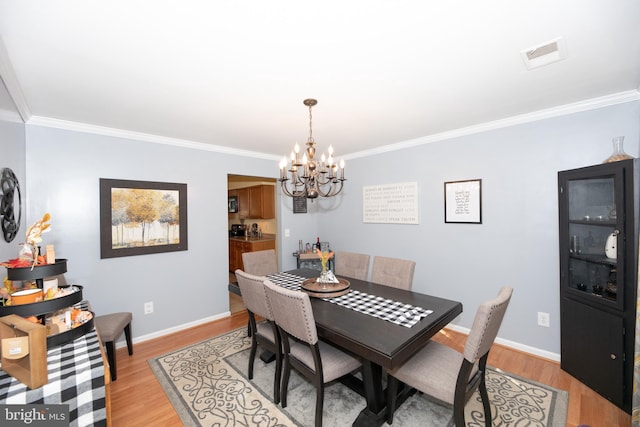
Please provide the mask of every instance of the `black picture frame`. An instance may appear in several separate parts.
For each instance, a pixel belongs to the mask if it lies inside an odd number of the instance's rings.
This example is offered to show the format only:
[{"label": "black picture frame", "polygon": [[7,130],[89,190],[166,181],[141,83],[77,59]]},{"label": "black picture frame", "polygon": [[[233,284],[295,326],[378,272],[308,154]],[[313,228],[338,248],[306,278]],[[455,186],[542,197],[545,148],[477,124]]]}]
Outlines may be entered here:
[{"label": "black picture frame", "polygon": [[295,196],[291,199],[293,199],[293,212],[294,214],[303,213],[307,213],[307,198],[304,196]]},{"label": "black picture frame", "polygon": [[445,223],[457,223],[482,224],[482,179],[472,179],[470,180],[444,182],[444,195]]},{"label": "black picture frame", "polygon": [[[187,209],[187,184],[100,178],[100,231],[101,259],[149,254],[188,250]],[[136,223],[139,230],[135,231]],[[161,231],[166,233],[163,237]]]}]

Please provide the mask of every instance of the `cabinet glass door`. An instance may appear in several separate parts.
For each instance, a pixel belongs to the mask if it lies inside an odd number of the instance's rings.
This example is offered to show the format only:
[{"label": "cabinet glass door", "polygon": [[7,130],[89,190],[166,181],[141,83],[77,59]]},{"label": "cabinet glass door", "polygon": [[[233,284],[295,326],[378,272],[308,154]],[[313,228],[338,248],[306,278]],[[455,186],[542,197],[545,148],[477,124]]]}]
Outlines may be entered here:
[{"label": "cabinet glass door", "polygon": [[561,184],[561,191],[566,191],[564,212],[566,224],[563,247],[567,261],[568,271],[563,272],[564,286],[573,297],[584,298],[595,298],[601,300],[606,304],[614,305],[621,309],[624,299],[623,286],[618,287],[618,282],[623,283],[620,276],[622,269],[618,268],[618,255],[623,253],[620,249],[618,243],[622,246],[624,242],[617,237],[624,234],[624,222],[619,217],[624,215],[621,190],[622,174],[610,168],[603,167],[600,175],[582,178],[567,176],[565,182]]}]

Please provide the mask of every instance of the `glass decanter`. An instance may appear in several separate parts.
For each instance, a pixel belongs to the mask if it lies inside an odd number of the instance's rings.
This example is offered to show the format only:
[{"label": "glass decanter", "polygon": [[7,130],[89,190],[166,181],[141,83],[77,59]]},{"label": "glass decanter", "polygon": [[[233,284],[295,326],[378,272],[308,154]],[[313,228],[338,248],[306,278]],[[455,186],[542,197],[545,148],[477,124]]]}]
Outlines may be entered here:
[{"label": "glass decanter", "polygon": [[624,152],[623,145],[624,140],[624,136],[620,136],[612,139],[613,149],[613,153],[609,158],[605,159],[603,163],[609,163],[628,159],[632,159],[633,157]]}]

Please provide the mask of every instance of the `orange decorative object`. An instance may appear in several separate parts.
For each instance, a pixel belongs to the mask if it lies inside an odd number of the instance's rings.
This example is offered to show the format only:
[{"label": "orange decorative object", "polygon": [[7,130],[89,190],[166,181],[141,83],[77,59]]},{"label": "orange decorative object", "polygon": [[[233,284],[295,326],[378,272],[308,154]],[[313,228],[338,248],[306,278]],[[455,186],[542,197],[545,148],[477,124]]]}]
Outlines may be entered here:
[{"label": "orange decorative object", "polygon": [[29,260],[25,259],[15,258],[1,264],[3,266],[7,268],[17,268],[30,267],[33,263]]},{"label": "orange decorative object", "polygon": [[43,300],[43,293],[42,289],[29,289],[26,290],[15,292],[11,295],[11,301],[12,305],[19,305],[32,303],[39,302]]}]

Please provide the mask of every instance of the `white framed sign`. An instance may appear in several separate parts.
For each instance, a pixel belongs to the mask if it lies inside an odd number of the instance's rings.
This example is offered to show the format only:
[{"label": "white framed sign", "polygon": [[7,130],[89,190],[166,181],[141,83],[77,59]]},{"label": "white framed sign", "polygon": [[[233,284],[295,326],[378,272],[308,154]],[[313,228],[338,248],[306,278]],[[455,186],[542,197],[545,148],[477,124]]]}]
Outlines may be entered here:
[{"label": "white framed sign", "polygon": [[402,183],[367,186],[363,187],[363,223],[369,223],[413,224],[419,224],[418,209],[418,187],[417,182]]},{"label": "white framed sign", "polygon": [[445,201],[445,223],[471,223],[482,224],[481,201],[481,179],[475,179],[473,180],[446,182],[444,183]]}]

